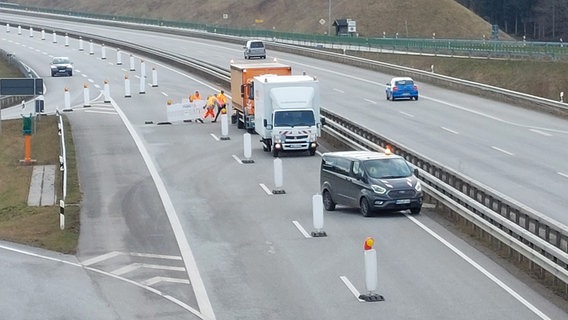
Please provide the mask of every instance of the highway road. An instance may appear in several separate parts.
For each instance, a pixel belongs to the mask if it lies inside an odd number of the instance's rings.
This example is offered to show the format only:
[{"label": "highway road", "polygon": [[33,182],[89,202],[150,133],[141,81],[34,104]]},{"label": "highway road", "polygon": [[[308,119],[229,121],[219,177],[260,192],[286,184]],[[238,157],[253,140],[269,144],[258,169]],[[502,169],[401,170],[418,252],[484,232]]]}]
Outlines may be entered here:
[{"label": "highway road", "polygon": [[[133,98],[124,98],[124,77],[129,65],[116,66],[113,51],[107,50],[107,59],[86,52],[78,52],[76,39],[68,47],[22,33],[11,32],[0,36],[2,48],[9,48],[39,73],[47,81],[46,108],[49,113],[62,105],[64,87],[70,90],[75,111],[68,113],[77,149],[84,202],[82,206],[82,231],[77,259],[86,290],[94,288],[93,303],[83,302],[85,309],[102,303],[121,320],[143,315],[156,319],[175,319],[190,316],[223,319],[357,318],[422,319],[565,319],[568,315],[542,294],[429,218],[428,207],[423,215],[388,214],[369,219],[361,217],[356,210],[346,209],[327,214],[325,222],[326,238],[305,238],[298,225],[311,232],[311,196],[319,191],[318,180],[319,157],[283,156],[285,195],[271,195],[273,158],[257,143],[253,144],[254,165],[243,165],[236,160],[242,157],[242,132],[231,126],[230,141],[219,140],[219,124],[194,124],[154,125],[165,118],[165,100],[179,101],[196,88],[203,93],[214,93],[215,85],[143,57],[136,57],[159,69],[159,88],[147,87],[145,94],[139,94],[133,79]],[[389,76],[349,67],[269,52],[297,70],[317,75],[322,81],[325,107],[338,112],[350,112],[353,119],[439,161],[455,162],[463,173],[504,174],[514,180],[521,177],[513,174],[531,155],[520,150],[519,138],[531,143],[560,142],[565,135],[563,120],[421,84],[422,99],[416,102],[385,102],[381,86]],[[166,50],[176,50],[220,64],[241,56],[239,46],[177,37],[83,25],[74,28],[142,42],[159,43]],[[362,243],[367,236],[376,238],[379,261],[379,293],[385,297],[385,302],[365,303],[358,300],[354,292],[365,292]],[[51,55],[69,55],[75,62],[77,73],[71,78],[50,78],[47,68]],[[112,103],[104,103],[97,93],[104,80],[110,80]],[[82,108],[83,83],[89,83],[94,101],[92,108]],[[516,183],[503,190],[525,193],[527,188]],[[3,117],[19,117],[20,109],[3,111]],[[14,260],[12,267],[29,264],[27,256]],[[31,281],[45,281],[40,277],[16,274]],[[552,169],[556,157],[542,157]],[[2,309],[19,310],[1,300]],[[15,255],[12,250],[1,250],[2,257]],[[557,172],[568,172],[558,160]],[[106,317],[104,308],[93,319]],[[514,155],[523,156],[523,161],[511,161]],[[553,148],[550,144],[543,144],[541,149]],[[11,281],[6,288],[18,288]],[[495,163],[508,164],[496,169]],[[47,290],[57,285],[47,283]]]}]

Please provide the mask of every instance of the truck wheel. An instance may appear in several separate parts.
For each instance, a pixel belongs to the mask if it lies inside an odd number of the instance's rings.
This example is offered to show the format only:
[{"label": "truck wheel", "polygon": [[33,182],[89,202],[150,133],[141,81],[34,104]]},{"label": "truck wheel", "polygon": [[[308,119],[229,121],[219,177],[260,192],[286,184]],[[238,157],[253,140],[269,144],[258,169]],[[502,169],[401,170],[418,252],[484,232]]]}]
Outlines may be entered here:
[{"label": "truck wheel", "polygon": [[316,152],[316,149],[310,149],[309,151],[309,155],[312,156],[314,156]]},{"label": "truck wheel", "polygon": [[244,127],[244,123],[239,119],[237,119],[237,128],[239,129],[243,129]]},{"label": "truck wheel", "polygon": [[274,158],[278,157],[279,153],[279,150],[278,149],[274,149],[272,150],[273,156],[274,157],[276,157]]}]

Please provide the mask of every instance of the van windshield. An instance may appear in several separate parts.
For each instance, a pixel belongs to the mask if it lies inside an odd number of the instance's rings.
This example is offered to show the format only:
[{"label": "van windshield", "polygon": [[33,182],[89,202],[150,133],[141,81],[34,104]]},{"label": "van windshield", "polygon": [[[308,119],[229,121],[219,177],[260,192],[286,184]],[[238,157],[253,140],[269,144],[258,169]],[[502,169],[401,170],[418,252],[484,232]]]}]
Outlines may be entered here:
[{"label": "van windshield", "polygon": [[403,158],[389,158],[385,159],[367,160],[363,164],[364,169],[371,178],[378,179],[386,179],[401,178],[408,177],[412,175],[411,169]]}]

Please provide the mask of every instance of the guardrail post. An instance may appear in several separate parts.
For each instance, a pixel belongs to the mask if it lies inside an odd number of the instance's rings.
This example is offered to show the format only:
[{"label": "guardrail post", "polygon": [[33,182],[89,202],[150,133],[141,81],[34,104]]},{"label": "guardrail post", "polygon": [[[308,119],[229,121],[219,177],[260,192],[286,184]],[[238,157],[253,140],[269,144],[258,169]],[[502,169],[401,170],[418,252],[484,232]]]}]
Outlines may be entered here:
[{"label": "guardrail post", "polygon": [[60,200],[60,230],[64,230],[65,226],[65,220],[64,209],[65,205],[64,200]]}]

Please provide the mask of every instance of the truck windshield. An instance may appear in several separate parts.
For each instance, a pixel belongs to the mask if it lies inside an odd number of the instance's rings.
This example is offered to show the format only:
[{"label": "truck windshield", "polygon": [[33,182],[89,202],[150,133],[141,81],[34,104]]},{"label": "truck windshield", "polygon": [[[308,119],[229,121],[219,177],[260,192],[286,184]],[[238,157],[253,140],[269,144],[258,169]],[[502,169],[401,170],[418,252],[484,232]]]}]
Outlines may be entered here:
[{"label": "truck windshield", "polygon": [[307,126],[315,126],[315,120],[313,112],[310,110],[294,110],[292,111],[276,111],[274,115],[274,127],[284,127]]}]

